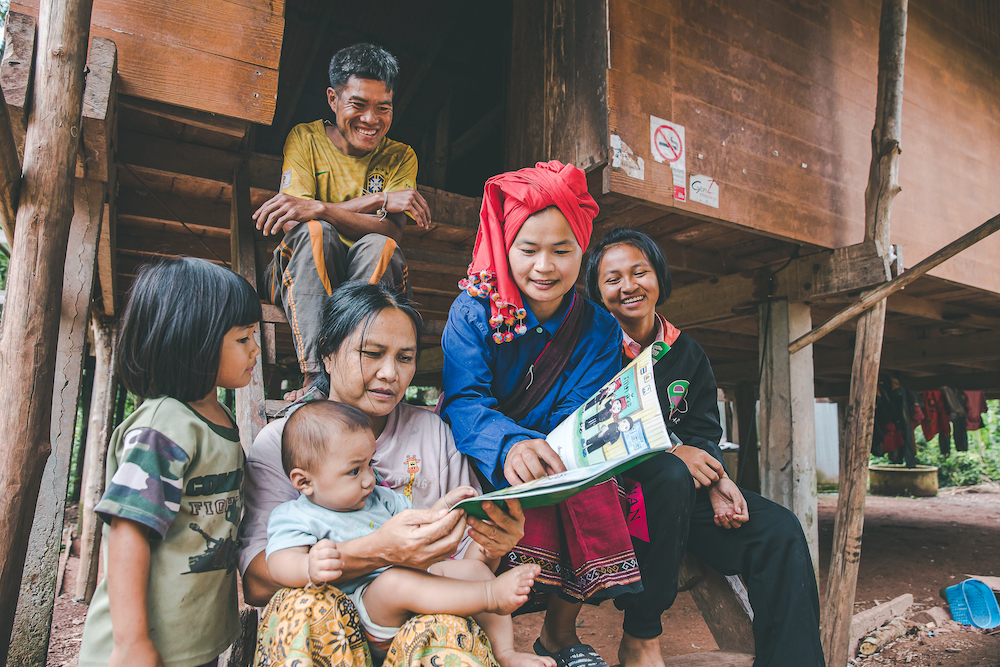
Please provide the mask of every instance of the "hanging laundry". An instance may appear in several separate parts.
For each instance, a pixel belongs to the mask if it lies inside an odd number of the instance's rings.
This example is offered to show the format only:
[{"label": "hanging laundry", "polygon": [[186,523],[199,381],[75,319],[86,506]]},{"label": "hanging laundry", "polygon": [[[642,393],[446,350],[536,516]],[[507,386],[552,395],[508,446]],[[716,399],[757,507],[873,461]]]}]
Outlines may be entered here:
[{"label": "hanging laundry", "polygon": [[886,377],[879,382],[878,389],[872,447],[874,453],[878,454],[883,453],[888,454],[891,462],[896,463],[905,461],[907,467],[911,468],[916,466],[916,448],[910,423],[911,403],[907,390],[902,387],[896,378]]},{"label": "hanging laundry", "polygon": [[939,450],[942,456],[946,457],[950,454],[951,446],[951,426],[942,396],[942,391],[926,390],[921,393],[925,418],[921,423],[924,438],[929,442],[936,434],[938,437]]},{"label": "hanging laundry", "polygon": [[966,420],[965,397],[961,391],[950,387],[942,387],[942,393],[949,420],[952,426],[954,444],[957,451],[968,451],[968,438],[966,426]]},{"label": "hanging laundry", "polygon": [[968,431],[976,431],[983,427],[982,415],[988,410],[985,397],[985,392],[980,390],[965,390],[966,403],[966,427]]}]

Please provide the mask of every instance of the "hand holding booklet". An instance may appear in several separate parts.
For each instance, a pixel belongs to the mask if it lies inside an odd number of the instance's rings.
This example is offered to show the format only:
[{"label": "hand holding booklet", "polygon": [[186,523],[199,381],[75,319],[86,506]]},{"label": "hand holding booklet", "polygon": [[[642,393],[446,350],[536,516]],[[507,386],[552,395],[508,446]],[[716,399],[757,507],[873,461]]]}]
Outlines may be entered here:
[{"label": "hand holding booklet", "polygon": [[565,419],[546,437],[546,441],[563,462],[566,471],[461,501],[451,509],[463,509],[474,516],[488,518],[480,505],[488,499],[504,507],[506,499],[518,499],[524,509],[555,504],[608,479],[661,452],[670,450],[679,443],[665,426],[653,377],[653,364],[670,349],[665,343],[655,343],[646,349],[586,402]]}]

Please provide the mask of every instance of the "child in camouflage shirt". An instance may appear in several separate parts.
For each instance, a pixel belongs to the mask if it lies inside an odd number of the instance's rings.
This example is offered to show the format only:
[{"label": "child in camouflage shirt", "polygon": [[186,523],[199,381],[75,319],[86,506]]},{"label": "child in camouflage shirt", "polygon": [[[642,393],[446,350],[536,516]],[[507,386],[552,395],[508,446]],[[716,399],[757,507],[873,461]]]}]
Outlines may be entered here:
[{"label": "child in camouflage shirt", "polygon": [[105,494],[95,510],[106,523],[102,540],[106,576],[97,589],[87,615],[79,665],[196,667],[216,664],[218,655],[232,643],[239,631],[235,572],[242,503],[243,452],[232,414],[217,399],[217,387],[233,389],[247,385],[259,351],[254,330],[261,317],[260,299],[246,280],[227,269],[200,259],[178,258],[143,268],[131,289],[119,332],[117,371],[126,388],[145,401],[114,431],[108,456]]}]

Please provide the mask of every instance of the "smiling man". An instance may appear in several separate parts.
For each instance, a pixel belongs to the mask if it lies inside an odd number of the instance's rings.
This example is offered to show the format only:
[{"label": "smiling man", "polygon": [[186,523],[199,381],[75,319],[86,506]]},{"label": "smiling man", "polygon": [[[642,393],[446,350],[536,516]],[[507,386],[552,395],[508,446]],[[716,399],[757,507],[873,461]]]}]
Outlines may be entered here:
[{"label": "smiling man", "polygon": [[[286,140],[280,190],[253,214],[256,225],[265,235],[285,233],[264,276],[271,303],[282,305],[291,326],[298,360],[307,388],[322,369],[316,353],[316,335],[321,317],[321,301],[344,281],[384,282],[408,296],[407,267],[399,247],[407,217],[423,228],[429,228],[430,214],[426,201],[416,190],[417,158],[411,147],[386,137],[393,118],[393,91],[399,68],[396,60],[388,51],[370,44],[358,44],[338,51],[330,61],[327,99],[335,117],[334,123],[322,120],[295,126]],[[285,398],[297,398],[302,392],[294,392]]]}]

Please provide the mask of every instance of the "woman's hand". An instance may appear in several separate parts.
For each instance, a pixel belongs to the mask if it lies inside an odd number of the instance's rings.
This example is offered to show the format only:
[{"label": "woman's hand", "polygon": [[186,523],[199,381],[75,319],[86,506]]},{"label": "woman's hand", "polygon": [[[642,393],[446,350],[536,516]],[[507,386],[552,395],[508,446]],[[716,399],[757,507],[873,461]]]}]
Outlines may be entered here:
[{"label": "woman's hand", "polygon": [[490,501],[483,502],[482,506],[490,518],[489,522],[472,517],[467,517],[470,528],[469,534],[478,545],[485,558],[489,561],[498,560],[513,549],[516,544],[524,537],[524,513],[518,500],[514,499],[505,500],[507,507],[507,513],[494,503]]},{"label": "woman's hand", "polygon": [[410,509],[395,515],[371,535],[377,538],[376,552],[385,564],[404,566],[423,571],[432,564],[455,554],[466,527],[465,512],[457,510],[451,512],[432,510],[420,510]]},{"label": "woman's hand", "polygon": [[694,480],[696,488],[709,487],[720,480],[724,473],[724,469],[721,463],[707,452],[694,446],[686,445],[678,445],[670,451],[684,462]]},{"label": "woman's hand", "polygon": [[709,497],[715,513],[714,520],[716,525],[727,529],[738,528],[750,519],[745,499],[737,485],[727,476],[723,476],[717,483],[709,486],[708,491]]},{"label": "woman's hand", "polygon": [[504,463],[504,477],[513,486],[553,474],[566,471],[562,461],[545,440],[541,439],[529,439],[517,443],[509,450]]}]

